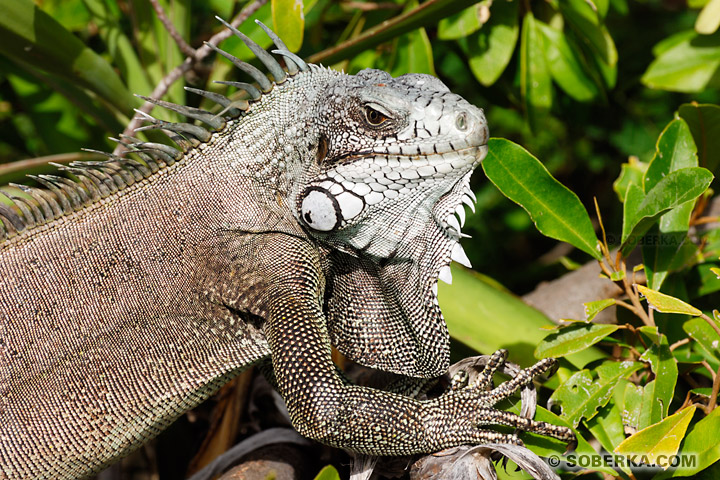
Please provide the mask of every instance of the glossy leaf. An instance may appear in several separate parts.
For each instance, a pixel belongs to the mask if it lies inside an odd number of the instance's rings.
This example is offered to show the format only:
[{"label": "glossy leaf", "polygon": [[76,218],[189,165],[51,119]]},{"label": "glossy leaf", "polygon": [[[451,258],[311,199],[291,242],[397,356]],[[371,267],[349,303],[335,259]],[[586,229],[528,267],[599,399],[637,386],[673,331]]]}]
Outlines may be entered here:
[{"label": "glossy leaf", "polygon": [[123,32],[120,20],[114,13],[109,3],[103,0],[84,0],[85,4],[93,17],[93,21],[97,24],[100,35],[107,46],[110,56],[118,67],[130,91],[138,94],[149,95],[154,87],[145,73],[145,68],[136,54],[132,42]]},{"label": "glossy leaf", "polygon": [[340,480],[340,476],[338,472],[333,465],[327,465],[322,469],[314,479],[315,480]]},{"label": "glossy leaf", "polygon": [[720,31],[710,35],[703,35],[695,34],[665,51],[652,62],[642,77],[642,81],[647,87],[679,92],[692,93],[700,92],[709,87],[717,87],[720,83],[720,78],[715,74],[720,66]]},{"label": "glossy leaf", "polygon": [[519,2],[513,1],[502,1],[492,2],[490,18],[481,30],[467,38],[468,46],[469,65],[473,73],[480,83],[486,86],[492,85],[500,76],[510,62],[519,36],[518,9]]},{"label": "glossy leaf", "polygon": [[533,156],[523,148],[505,139],[491,138],[489,142],[489,152],[482,166],[489,180],[506,196],[524,208],[529,214],[539,231],[545,235],[558,240],[567,242],[600,260],[601,255],[597,247],[597,240],[588,214],[576,195],[552,177],[545,167]]},{"label": "glossy leaf", "polygon": [[718,442],[718,432],[720,432],[720,408],[716,408],[707,416],[692,426],[686,434],[684,439],[680,447],[680,452],[695,456],[697,460],[693,465],[681,466],[674,470],[670,470],[662,474],[655,477],[655,480],[660,480],[672,477],[685,477],[694,475],[720,460],[720,442]]},{"label": "glossy leaf", "polygon": [[702,314],[702,311],[676,298],[645,287],[641,285],[637,285],[636,287],[641,294],[646,297],[651,306],[662,313],[671,313],[698,316]]},{"label": "glossy leaf", "polygon": [[537,25],[544,38],[545,56],[549,70],[555,83],[559,85],[565,92],[576,100],[581,102],[591,100],[599,94],[596,84],[587,74],[584,62],[579,53],[567,39],[563,32],[537,20]]},{"label": "glossy leaf", "polygon": [[678,369],[677,364],[669,348],[667,338],[664,334],[660,334],[660,342],[654,342],[643,354],[640,359],[645,362],[649,362],[652,370],[655,375],[655,379],[647,383],[644,388],[646,397],[650,399],[650,403],[645,405],[650,409],[648,416],[650,423],[657,423],[663,419],[668,415],[670,403],[672,400],[678,376]]},{"label": "glossy leaf", "polygon": [[655,156],[649,164],[643,179],[643,189],[647,193],[660,181],[671,172],[684,168],[698,166],[695,143],[687,123],[681,119],[675,119],[666,126],[658,139]]},{"label": "glossy leaf", "polygon": [[714,359],[713,363],[717,364],[720,360],[720,336],[703,318],[693,318],[683,323],[683,329],[690,337],[693,341],[695,349],[699,349],[704,356],[709,359]]},{"label": "glossy leaf", "polygon": [[548,112],[552,104],[552,92],[551,77],[545,61],[543,37],[531,12],[526,12],[523,23],[519,62],[520,88],[525,110],[532,129],[539,128],[541,120]]},{"label": "glossy leaf", "polygon": [[[407,72],[424,73],[436,76],[433,59],[432,47],[427,34],[424,28],[419,28],[400,36],[397,41],[397,52],[396,59],[390,73],[394,76],[398,76]],[[412,6],[413,2],[408,4]]]},{"label": "glossy leaf", "polygon": [[672,209],[689,201],[693,201],[705,191],[713,179],[713,175],[705,169],[696,167],[694,168],[683,168],[670,173],[657,183],[644,197],[641,203],[636,206],[637,194],[632,185],[628,192],[628,196],[633,189],[632,197],[633,203],[629,205],[626,198],[625,209],[631,208],[624,217],[622,243],[623,254],[627,254],[637,243],[639,239],[657,219],[661,215]]},{"label": "glossy leaf", "polygon": [[[437,34],[439,39],[444,40],[455,40],[466,37],[480,29],[487,20],[488,2],[483,1],[465,9],[460,12],[441,20],[438,24]],[[493,11],[496,4],[492,3]]]},{"label": "glossy leaf", "polygon": [[593,52],[597,55],[599,59],[610,67],[614,67],[617,62],[618,54],[613,41],[606,28],[599,17],[598,12],[593,9],[590,3],[584,0],[562,0],[559,2],[560,10],[575,34],[586,43]]},{"label": "glossy leaf", "polygon": [[620,410],[612,399],[608,404],[601,408],[595,416],[586,422],[589,429],[592,434],[600,443],[605,450],[611,451],[625,439],[624,428]]},{"label": "glossy leaf", "polygon": [[534,354],[537,358],[560,357],[573,353],[581,351],[597,343],[620,328],[616,325],[608,324],[576,323],[566,327],[562,327],[556,332],[550,333],[537,347]]},{"label": "glossy leaf", "polygon": [[576,427],[582,418],[590,419],[596,415],[598,409],[607,404],[618,381],[627,377],[635,371],[642,368],[643,364],[629,361],[622,362],[606,361],[595,369],[598,378],[594,378],[590,371],[586,369],[577,372],[555,390],[548,401],[552,404],[560,406],[563,416]]},{"label": "glossy leaf", "polygon": [[304,24],[303,0],[271,0],[272,17],[274,30],[287,46],[291,52],[297,52],[303,44]]},{"label": "glossy leaf", "polygon": [[[657,290],[661,287],[676,257],[680,253],[682,245],[685,241],[693,206],[692,201],[672,209],[663,215],[660,219],[657,230],[650,237],[653,241],[644,242],[642,250],[644,263],[649,287]],[[643,188],[647,192],[663,178],[671,172],[683,168],[698,166],[695,143],[689,128],[683,119],[675,119],[667,126],[659,137],[655,156],[650,163],[644,177]]]},{"label": "glossy leaf", "polygon": [[630,157],[627,163],[623,163],[621,166],[621,173],[613,184],[613,188],[619,198],[620,202],[624,202],[629,185],[634,184],[638,186],[642,185],[644,176],[648,166],[648,164],[644,162],[640,162],[636,157]]},{"label": "glossy leaf", "polygon": [[585,309],[586,321],[589,322],[599,313],[607,308],[616,304],[616,300],[612,298],[607,298],[609,299],[605,299],[589,302],[583,304]]},{"label": "glossy leaf", "polygon": [[93,92],[118,111],[126,114],[141,102],[131,95],[113,69],[107,62],[29,0],[0,0],[0,11],[4,12],[0,17],[0,53],[20,62],[57,76],[69,82],[74,83]]},{"label": "glossy leaf", "polygon": [[720,167],[720,134],[720,106],[709,104],[701,104],[693,103],[681,105],[678,111],[678,115],[685,120],[689,127],[698,150],[699,165],[714,172]]},{"label": "glossy leaf", "polygon": [[658,423],[650,426],[636,433],[622,442],[614,451],[619,454],[639,454],[647,457],[651,464],[656,464],[666,469],[669,465],[670,456],[677,453],[688,426],[696,409],[696,406],[690,406]]}]

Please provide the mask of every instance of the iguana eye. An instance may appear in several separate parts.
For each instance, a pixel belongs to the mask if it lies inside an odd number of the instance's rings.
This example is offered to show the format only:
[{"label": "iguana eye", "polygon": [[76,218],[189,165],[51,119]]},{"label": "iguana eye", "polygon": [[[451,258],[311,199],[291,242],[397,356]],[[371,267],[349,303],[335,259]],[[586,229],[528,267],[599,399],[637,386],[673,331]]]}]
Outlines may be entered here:
[{"label": "iguana eye", "polygon": [[365,106],[365,116],[368,123],[373,126],[378,126],[382,124],[389,119],[386,115],[379,111],[369,106]]}]

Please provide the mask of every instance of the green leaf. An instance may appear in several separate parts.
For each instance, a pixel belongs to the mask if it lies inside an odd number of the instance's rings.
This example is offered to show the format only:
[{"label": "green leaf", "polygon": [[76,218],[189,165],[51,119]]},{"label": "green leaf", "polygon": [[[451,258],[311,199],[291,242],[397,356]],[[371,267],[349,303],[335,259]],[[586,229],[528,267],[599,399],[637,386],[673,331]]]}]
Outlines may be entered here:
[{"label": "green leaf", "polygon": [[128,88],[134,93],[149,95],[154,87],[145,73],[145,69],[136,54],[131,41],[123,32],[120,20],[113,12],[108,2],[101,0],[84,0],[87,8],[93,15],[93,21],[97,24],[99,34],[107,46],[110,56],[122,75],[126,80]]},{"label": "green leaf", "polygon": [[327,465],[317,475],[314,480],[340,480],[340,476],[338,472],[333,465]]},{"label": "green leaf", "polygon": [[576,323],[566,327],[562,327],[556,332],[550,333],[537,347],[535,351],[536,358],[561,357],[573,353],[581,351],[597,343],[607,336],[616,331],[619,327],[616,325],[606,324]]},{"label": "green leaf", "polygon": [[416,28],[431,25],[436,25],[439,20],[454,14],[476,3],[476,0],[427,0],[418,6],[395,17],[383,22],[365,31],[360,35],[311,56],[307,59],[308,63],[316,63],[333,64],[352,57],[367,49],[375,46]]},{"label": "green leaf", "polygon": [[601,254],[597,247],[597,240],[588,214],[576,195],[552,177],[545,167],[533,156],[523,148],[505,139],[491,138],[488,143],[489,149],[488,155],[481,164],[488,178],[506,196],[524,208],[529,214],[539,231],[545,235],[558,240],[567,242],[584,251],[597,259],[601,259]]},{"label": "green leaf", "polygon": [[[693,203],[689,202],[673,209],[661,216],[655,235],[651,236],[655,241],[644,242],[642,250],[644,263],[649,287],[658,290],[664,281],[685,240],[693,207]],[[658,140],[656,154],[650,163],[644,178],[643,188],[647,193],[663,178],[671,172],[682,168],[696,167],[698,163],[695,144],[689,128],[683,119],[675,119],[664,130]]]},{"label": "green leaf", "polygon": [[519,2],[502,0],[492,3],[490,18],[481,30],[472,35],[467,39],[469,51],[469,65],[473,73],[480,83],[486,86],[492,85],[500,76],[510,62],[519,36],[518,9]]},{"label": "green leaf", "polygon": [[[453,281],[451,285],[439,282],[439,302],[451,336],[474,350],[482,352],[491,352],[501,348],[508,348],[514,362],[528,366],[536,361],[533,350],[546,334],[541,327],[552,323],[547,317],[489,279],[473,271],[457,267],[453,263],[452,270]],[[604,358],[604,354],[592,347],[571,355],[566,359],[580,369],[589,362]],[[511,330],[506,327],[512,325]]]},{"label": "green leaf", "polygon": [[124,114],[129,114],[132,108],[139,105],[139,100],[130,94],[111,66],[101,57],[85,45],[75,36],[66,30],[56,21],[28,0],[0,0],[0,11],[4,12],[0,17],[0,53],[10,58],[61,78],[93,92],[106,102]]},{"label": "green leaf", "polygon": [[597,378],[593,378],[591,371],[586,369],[577,372],[555,390],[550,398],[549,403],[560,406],[564,417],[576,427],[582,418],[591,419],[596,415],[598,408],[607,404],[618,381],[628,377],[635,371],[643,367],[642,363],[628,361],[620,362],[606,361],[596,368]]},{"label": "green leaf", "polygon": [[606,28],[603,24],[598,14],[592,7],[590,3],[583,0],[561,0],[559,4],[561,12],[576,35],[587,44],[590,49],[596,54],[601,61],[611,67],[616,65],[618,56],[616,48],[613,41]]},{"label": "green leaf", "polygon": [[274,30],[283,41],[291,52],[297,52],[303,44],[304,23],[303,0],[271,0],[272,17]]},{"label": "green leaf", "polygon": [[665,51],[652,62],[642,77],[642,82],[648,87],[672,91],[690,93],[701,92],[707,88],[720,86],[720,76],[715,74],[720,66],[720,31],[710,36],[695,34]]},{"label": "green leaf", "polygon": [[662,313],[669,313],[682,314],[694,316],[698,316],[702,314],[702,311],[676,298],[656,291],[640,285],[636,285],[639,292],[646,297],[651,306]]},{"label": "green leaf", "polygon": [[626,455],[635,454],[647,457],[652,464],[656,464],[665,469],[669,466],[670,456],[675,455],[678,451],[681,442],[696,409],[696,406],[690,406],[658,423],[650,426],[636,433],[622,442],[613,452]]},{"label": "green leaf", "polygon": [[[634,189],[639,187],[631,186],[628,190],[628,195],[632,194],[632,201],[631,210],[626,212],[628,215],[624,216],[622,243],[621,249],[624,255],[628,254],[631,249],[637,244],[640,236],[644,234],[657,219],[661,215],[671,209],[690,201],[694,200],[704,192],[712,181],[713,175],[705,169],[697,167],[683,168],[670,173],[657,183],[644,197],[641,203],[635,207],[635,203],[638,199],[638,194]],[[626,210],[628,207],[628,202],[626,197]]]},{"label": "green leaf", "polygon": [[687,321],[683,325],[683,329],[690,337],[694,342],[693,347],[701,353],[715,365],[720,364],[720,336],[704,319],[695,317]]},{"label": "green leaf", "polygon": [[644,388],[623,379],[618,382],[614,392],[614,399],[620,410],[624,424],[637,430],[650,424],[649,420],[650,408],[644,408],[644,404],[649,404],[652,400],[646,397]]},{"label": "green leaf", "polygon": [[714,267],[710,267],[710,269],[709,269],[712,273],[716,275],[719,280],[720,278],[720,268]]},{"label": "green leaf", "polygon": [[605,309],[611,306],[616,304],[616,300],[612,298],[607,298],[609,299],[605,299],[589,302],[583,304],[585,308],[586,321],[589,322],[599,313]]},{"label": "green leaf", "polygon": [[623,224],[621,241],[623,241],[629,237],[632,229],[635,225],[634,221],[641,205],[646,196],[641,188],[638,184],[632,183],[627,186],[625,193],[625,197],[623,200]]},{"label": "green leaf", "polygon": [[[419,28],[399,37],[397,43],[396,52],[397,50],[396,60],[390,72],[393,76],[398,76],[408,72],[419,73],[424,73],[436,76],[433,60],[433,56],[431,44],[427,34],[424,28]],[[411,2],[407,5],[412,6],[415,2]]]},{"label": "green leaf", "polygon": [[[487,15],[489,1],[485,0],[478,3],[442,20],[438,23],[437,35],[440,40],[455,40],[466,37],[480,29],[487,19],[483,17]],[[490,4],[494,7],[496,5]]]},{"label": "green leaf", "polygon": [[655,379],[647,383],[644,388],[646,397],[650,399],[650,403],[645,405],[650,410],[647,416],[650,423],[657,423],[663,419],[668,415],[670,403],[672,400],[678,375],[678,369],[676,361],[669,348],[667,338],[664,334],[661,334],[659,343],[653,343],[650,348],[645,351],[640,359],[650,363],[652,371],[655,375]]},{"label": "green leaf", "polygon": [[552,104],[551,76],[546,64],[544,53],[545,49],[542,35],[532,14],[529,10],[524,17],[519,59],[520,65],[519,69],[521,94],[530,125],[533,130],[537,130],[543,117],[547,114]]},{"label": "green leaf", "polygon": [[709,104],[701,104],[694,103],[681,105],[678,111],[678,115],[685,120],[689,127],[694,139],[696,145],[698,149],[699,165],[712,171],[717,171],[720,166],[720,126],[720,106]]},{"label": "green leaf", "polygon": [[612,399],[608,404],[601,408],[593,418],[587,421],[587,425],[592,434],[600,443],[605,450],[611,451],[625,439],[624,428],[620,410]]},{"label": "green leaf", "polygon": [[675,119],[668,124],[659,137],[656,148],[656,154],[648,166],[643,181],[643,189],[647,193],[669,173],[683,168],[696,167],[698,163],[695,143],[687,123],[681,119]]},{"label": "green leaf", "polygon": [[701,34],[708,35],[715,33],[720,26],[720,0],[710,0],[704,7],[696,19],[695,28],[696,31]]},{"label": "green leaf", "polygon": [[536,24],[544,37],[545,55],[547,64],[553,79],[565,92],[576,100],[581,102],[590,100],[598,96],[598,90],[594,81],[588,76],[584,62],[579,53],[567,39],[563,32],[541,22],[537,20]]},{"label": "green leaf", "polygon": [[676,469],[654,477],[657,480],[661,480],[665,478],[694,475],[712,465],[720,459],[720,442],[718,442],[718,432],[720,432],[720,408],[716,408],[711,413],[691,427],[690,431],[686,434],[680,448],[681,453],[694,456],[698,460],[690,466],[681,465]]}]

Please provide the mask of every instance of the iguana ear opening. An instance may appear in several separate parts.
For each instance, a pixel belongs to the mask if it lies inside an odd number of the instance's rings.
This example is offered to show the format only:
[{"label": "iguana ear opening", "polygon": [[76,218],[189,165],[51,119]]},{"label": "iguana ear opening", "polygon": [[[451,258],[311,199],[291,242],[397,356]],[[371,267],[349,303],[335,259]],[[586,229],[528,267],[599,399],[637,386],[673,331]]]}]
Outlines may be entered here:
[{"label": "iguana ear opening", "polygon": [[331,265],[326,287],[325,306],[329,332],[333,346],[350,359],[369,367],[413,377],[432,378],[446,373],[450,361],[449,334],[429,281],[415,262],[390,259],[381,263],[365,258],[352,256],[338,251],[331,251],[330,256]]}]

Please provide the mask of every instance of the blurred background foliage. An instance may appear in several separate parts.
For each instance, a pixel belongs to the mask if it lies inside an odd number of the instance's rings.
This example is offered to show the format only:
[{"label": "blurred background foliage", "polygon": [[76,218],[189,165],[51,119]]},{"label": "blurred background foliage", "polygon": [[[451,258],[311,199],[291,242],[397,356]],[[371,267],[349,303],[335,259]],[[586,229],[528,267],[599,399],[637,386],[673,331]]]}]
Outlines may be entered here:
[{"label": "blurred background foliage", "polygon": [[[363,68],[380,68],[392,73],[423,72],[437,75],[453,90],[487,111],[492,136],[510,138],[534,153],[559,180],[578,194],[587,208],[596,196],[611,233],[619,228],[621,212],[610,187],[630,154],[648,162],[654,153],[656,139],[682,102],[719,103],[720,37],[716,1],[626,0],[471,1],[429,0],[419,6],[417,1],[365,1],[305,0],[304,21],[292,13],[273,17],[270,1],[252,16],[274,27],[302,57],[354,73]],[[160,81],[185,58],[154,13],[150,0],[35,0],[0,0],[6,14],[0,21],[0,164],[43,156],[79,152],[81,148],[112,150],[115,146],[105,138],[121,132],[141,102],[130,93],[149,95]],[[479,203],[477,213],[469,217],[466,231],[474,237],[465,246],[473,266],[520,294],[532,289],[539,281],[557,276],[568,265],[555,242],[540,235],[525,214],[477,174],[473,180]],[[157,0],[188,45],[198,47],[222,26],[213,17],[232,18],[246,4],[232,0]],[[227,88],[211,82],[239,76],[224,59],[208,56],[171,85],[164,99],[181,104],[198,104],[201,98],[182,90],[183,84],[227,93]],[[0,171],[0,182],[16,181],[28,170],[22,165]],[[251,59],[249,51],[232,37],[222,47],[243,59]],[[241,29],[266,47],[268,43],[254,23],[246,22]],[[293,2],[276,1],[276,12],[292,12]],[[31,163],[33,173],[48,170]],[[569,259],[584,259],[570,252]],[[172,119],[171,113],[155,113]]]}]

